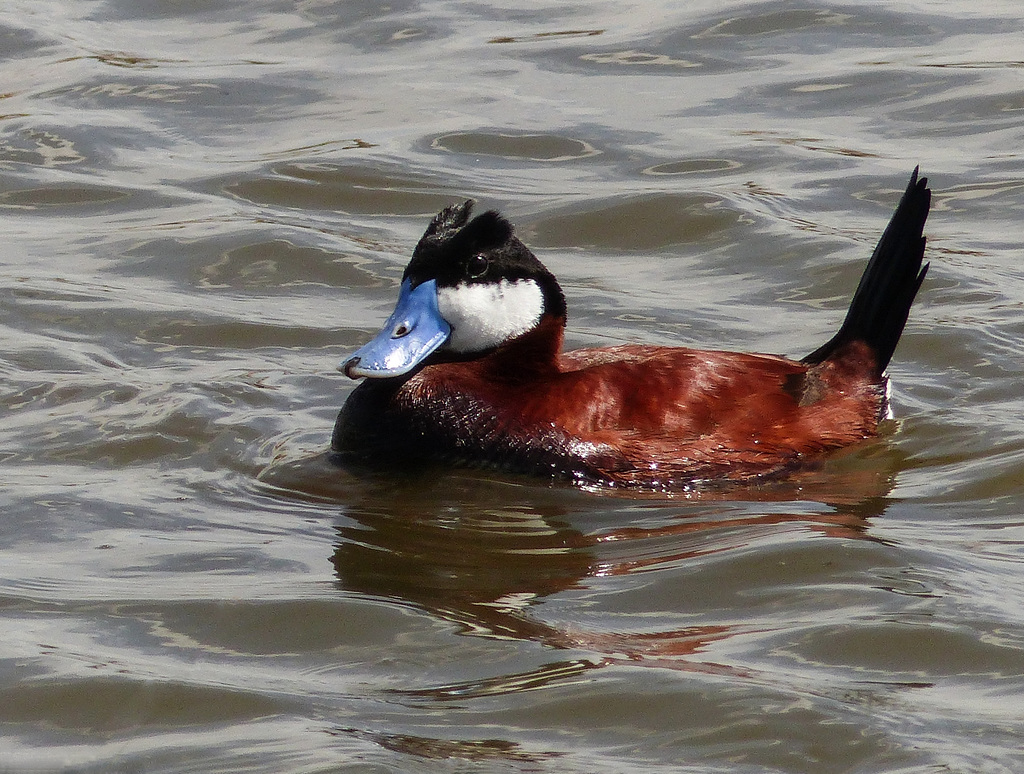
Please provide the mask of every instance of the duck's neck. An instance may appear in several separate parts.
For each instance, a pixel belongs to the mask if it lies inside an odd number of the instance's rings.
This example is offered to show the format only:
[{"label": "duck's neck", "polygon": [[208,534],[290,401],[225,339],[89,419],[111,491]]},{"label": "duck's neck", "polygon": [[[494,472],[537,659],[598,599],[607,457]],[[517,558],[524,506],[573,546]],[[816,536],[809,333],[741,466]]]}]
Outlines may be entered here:
[{"label": "duck's neck", "polygon": [[561,351],[566,320],[564,316],[545,314],[537,325],[529,331],[503,344],[482,358],[480,362],[485,368],[486,375],[495,380],[510,383],[527,380],[559,372],[559,355]]}]

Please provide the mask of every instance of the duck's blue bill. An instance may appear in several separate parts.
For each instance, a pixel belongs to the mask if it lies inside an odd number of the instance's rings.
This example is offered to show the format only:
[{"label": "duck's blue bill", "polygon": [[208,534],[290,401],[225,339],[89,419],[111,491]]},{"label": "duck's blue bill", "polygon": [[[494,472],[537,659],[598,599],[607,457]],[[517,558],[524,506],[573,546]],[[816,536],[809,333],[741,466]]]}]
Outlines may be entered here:
[{"label": "duck's blue bill", "polygon": [[438,309],[437,289],[435,280],[424,281],[413,290],[409,279],[402,282],[399,298],[395,309],[378,335],[339,365],[338,369],[353,379],[362,377],[377,378],[395,377],[407,374],[447,340],[451,331],[449,324],[442,318]]}]

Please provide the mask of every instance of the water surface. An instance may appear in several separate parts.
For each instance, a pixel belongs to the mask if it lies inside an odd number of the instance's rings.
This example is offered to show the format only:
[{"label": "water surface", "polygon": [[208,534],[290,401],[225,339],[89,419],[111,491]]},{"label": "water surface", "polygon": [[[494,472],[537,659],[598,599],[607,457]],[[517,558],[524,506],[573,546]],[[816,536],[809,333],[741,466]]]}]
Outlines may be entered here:
[{"label": "water surface", "polygon": [[[0,458],[3,462],[0,574],[0,770],[91,772],[1020,772],[1024,679],[1024,373],[1024,295],[1019,234],[1024,208],[1024,77],[1019,3],[685,3],[496,4],[241,0],[6,2],[0,12],[0,221]],[[348,474],[324,462],[334,416],[353,386],[333,366],[372,334],[390,310],[410,251],[434,211],[466,197],[506,213],[567,290],[571,346],[647,341],[805,355],[833,333],[873,246],[915,164],[933,180],[928,277],[892,366],[898,422],[887,435],[789,483],[710,498],[623,498],[486,473]]]}]

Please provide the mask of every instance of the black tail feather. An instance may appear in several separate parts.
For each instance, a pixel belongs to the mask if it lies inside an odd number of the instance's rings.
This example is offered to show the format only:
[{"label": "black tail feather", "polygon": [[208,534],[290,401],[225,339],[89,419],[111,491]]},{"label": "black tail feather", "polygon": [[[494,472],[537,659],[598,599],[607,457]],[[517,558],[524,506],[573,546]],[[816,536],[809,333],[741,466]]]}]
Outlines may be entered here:
[{"label": "black tail feather", "polygon": [[922,265],[925,243],[923,228],[929,212],[931,193],[927,186],[927,178],[918,179],[918,168],[914,169],[909,184],[865,269],[842,326],[833,338],[804,358],[803,362],[813,365],[825,361],[843,345],[853,341],[862,341],[870,347],[876,356],[879,376],[886,369],[907,321],[912,303],[927,272],[928,264]]}]

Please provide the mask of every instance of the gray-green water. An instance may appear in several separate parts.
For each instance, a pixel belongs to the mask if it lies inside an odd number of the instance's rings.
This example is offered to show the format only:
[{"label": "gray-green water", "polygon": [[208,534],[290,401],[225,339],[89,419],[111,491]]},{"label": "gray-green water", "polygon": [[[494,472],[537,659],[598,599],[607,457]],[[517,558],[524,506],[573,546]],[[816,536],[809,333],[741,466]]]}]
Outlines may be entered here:
[{"label": "gray-green water", "polygon": [[[1017,2],[524,3],[513,11],[497,3],[226,0],[11,0],[0,7],[0,503],[0,771],[96,772],[929,772],[1021,772],[1024,729],[1024,282],[1020,234],[1024,203],[1024,8]],[[892,367],[900,427],[795,484],[714,501],[621,499],[475,472],[355,478],[323,463],[334,415],[353,386],[333,367],[385,319],[410,251],[433,211],[463,197],[503,210],[562,281],[570,301],[570,346],[636,341],[805,354],[831,335],[907,176],[918,162],[936,191],[929,229],[932,268]]]}]

